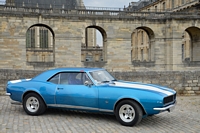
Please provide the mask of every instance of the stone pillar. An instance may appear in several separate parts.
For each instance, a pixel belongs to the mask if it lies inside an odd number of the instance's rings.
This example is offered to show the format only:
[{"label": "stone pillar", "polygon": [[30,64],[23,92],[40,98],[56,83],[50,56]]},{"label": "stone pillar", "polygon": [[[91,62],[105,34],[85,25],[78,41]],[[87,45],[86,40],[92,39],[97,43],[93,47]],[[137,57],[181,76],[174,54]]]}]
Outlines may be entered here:
[{"label": "stone pillar", "polygon": [[191,41],[188,39],[186,33],[185,35],[185,39],[186,39],[184,44],[185,46],[185,58],[191,58]]},{"label": "stone pillar", "polygon": [[81,55],[81,61],[85,61],[86,56],[85,52],[82,52]]},{"label": "stone pillar", "polygon": [[172,39],[171,44],[172,50],[172,54],[171,59],[172,57],[172,63],[173,67],[172,70],[177,71],[182,70],[180,69],[184,69],[182,59],[182,36],[184,31],[180,29],[183,28],[179,25],[180,24],[176,22],[172,22],[172,25],[174,26],[171,27],[172,31],[171,35]]}]

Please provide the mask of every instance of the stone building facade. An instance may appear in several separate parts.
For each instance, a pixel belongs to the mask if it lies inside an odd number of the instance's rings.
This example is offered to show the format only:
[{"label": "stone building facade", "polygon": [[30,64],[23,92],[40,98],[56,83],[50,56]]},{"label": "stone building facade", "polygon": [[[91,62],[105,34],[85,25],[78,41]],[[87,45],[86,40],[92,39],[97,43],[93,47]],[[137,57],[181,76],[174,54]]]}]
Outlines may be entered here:
[{"label": "stone building facade", "polygon": [[[125,8],[126,11],[147,12],[153,12],[157,13],[158,12],[163,13],[170,12],[179,14],[189,12],[196,12],[198,15],[199,1],[195,0],[145,0],[141,0],[137,2],[131,2],[127,8]],[[142,28],[138,29],[133,33],[132,37],[134,41],[132,41],[132,60],[136,65],[137,63],[135,62],[141,62],[145,61],[146,63],[144,64],[149,64],[151,65],[154,60],[154,42],[149,33],[151,29],[146,28],[146,30]],[[195,64],[199,64],[200,59],[198,51],[199,41],[198,37],[194,37],[199,33],[199,27],[195,27],[193,23],[193,26],[189,27],[185,27],[185,29],[183,33],[182,34],[181,58],[183,63],[187,66],[195,66]],[[182,23],[185,21],[183,19]]]},{"label": "stone building facade", "polygon": [[184,12],[189,10],[191,11],[200,3],[196,0],[140,0],[137,2],[133,2],[129,3],[129,6],[125,9],[131,11],[136,10],[134,11],[151,12],[164,12],[168,11],[173,12],[179,12],[183,11]]},{"label": "stone building facade", "polygon": [[[164,1],[158,0],[145,4],[145,7],[141,7],[136,10],[129,8],[114,10],[95,10],[84,8],[65,9],[63,8],[47,8],[31,7],[23,6],[17,7],[9,4],[0,6],[0,68],[3,72],[5,68],[7,72],[3,74],[6,79],[2,82],[11,79],[12,75],[9,70],[14,71],[20,71],[22,74],[27,71],[20,70],[31,70],[41,71],[58,67],[102,67],[113,73],[118,73],[117,77],[121,78],[122,74],[126,75],[125,79],[153,83],[163,84],[168,83],[173,85],[177,83],[176,89],[181,92],[188,91],[199,93],[199,76],[197,75],[200,67],[200,44],[200,33],[199,0],[193,0],[178,6],[174,5],[174,8],[168,8],[170,0],[166,0],[166,11],[147,10],[150,8],[160,7]],[[95,38],[91,37],[86,31],[91,28],[97,30],[102,34],[102,45],[101,48],[87,39],[92,38],[94,43]],[[172,77],[177,77],[175,81],[171,78],[167,80],[170,82],[163,82],[166,80],[160,75]],[[143,78],[135,78],[134,74],[140,76]],[[150,76],[151,80],[145,79]],[[185,73],[189,73],[187,76]]]},{"label": "stone building facade", "polygon": [[[176,11],[167,6],[169,1],[157,0],[150,3],[144,7],[140,7],[137,11],[127,11],[128,9],[121,9],[117,11],[111,10],[91,10],[84,8],[71,9],[55,8],[20,7],[7,5],[0,7],[1,15],[0,23],[1,27],[0,35],[1,39],[0,43],[1,51],[0,55],[1,59],[0,68],[21,69],[31,69],[40,70],[58,67],[103,67],[109,70],[114,71],[173,71],[198,70],[200,65],[199,46],[200,34],[198,12],[200,2],[196,0],[190,1],[181,5],[176,6]],[[88,29],[94,29],[100,31],[103,41],[100,47],[96,45],[95,35],[94,31],[88,31]],[[164,3],[165,1],[167,11],[157,12],[153,12],[148,8],[159,7]],[[189,4],[186,14],[182,8]],[[191,8],[191,13],[187,11]]]}]

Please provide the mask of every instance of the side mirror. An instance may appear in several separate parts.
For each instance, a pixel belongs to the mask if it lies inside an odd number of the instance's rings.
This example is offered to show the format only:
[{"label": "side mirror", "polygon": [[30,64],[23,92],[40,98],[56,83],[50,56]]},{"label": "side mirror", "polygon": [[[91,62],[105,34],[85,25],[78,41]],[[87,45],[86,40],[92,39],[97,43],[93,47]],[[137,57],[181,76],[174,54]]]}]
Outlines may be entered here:
[{"label": "side mirror", "polygon": [[89,86],[89,87],[93,84],[91,82],[87,81],[85,81],[84,84],[85,86]]}]

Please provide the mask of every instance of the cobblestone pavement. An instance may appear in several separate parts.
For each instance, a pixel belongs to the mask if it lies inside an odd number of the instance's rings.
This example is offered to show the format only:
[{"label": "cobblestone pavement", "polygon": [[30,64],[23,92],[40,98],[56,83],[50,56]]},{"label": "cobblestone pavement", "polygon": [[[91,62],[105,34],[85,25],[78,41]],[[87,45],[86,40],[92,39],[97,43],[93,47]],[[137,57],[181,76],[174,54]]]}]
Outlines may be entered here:
[{"label": "cobblestone pavement", "polygon": [[184,96],[179,96],[177,105],[175,110],[170,113],[166,112],[153,116],[145,118],[137,125],[133,127],[127,127],[120,125],[117,121],[114,116],[110,115],[98,114],[79,112],[55,109],[48,109],[44,115],[38,116],[30,116],[25,113],[21,105],[11,105],[9,96],[0,96],[0,133],[66,133],[101,133],[99,132],[108,133],[155,133],[200,133],[200,96],[192,96],[188,97]]}]

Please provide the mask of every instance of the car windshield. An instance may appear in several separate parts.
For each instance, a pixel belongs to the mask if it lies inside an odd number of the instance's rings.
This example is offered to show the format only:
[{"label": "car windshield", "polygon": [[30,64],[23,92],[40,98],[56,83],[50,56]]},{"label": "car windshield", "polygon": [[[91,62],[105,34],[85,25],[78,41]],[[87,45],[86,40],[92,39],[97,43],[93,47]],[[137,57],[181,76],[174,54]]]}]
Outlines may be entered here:
[{"label": "car windshield", "polygon": [[90,72],[90,74],[95,81],[95,82],[100,83],[104,83],[114,81],[115,81],[117,80],[106,71],[104,70],[99,70],[101,71],[96,71]]}]

